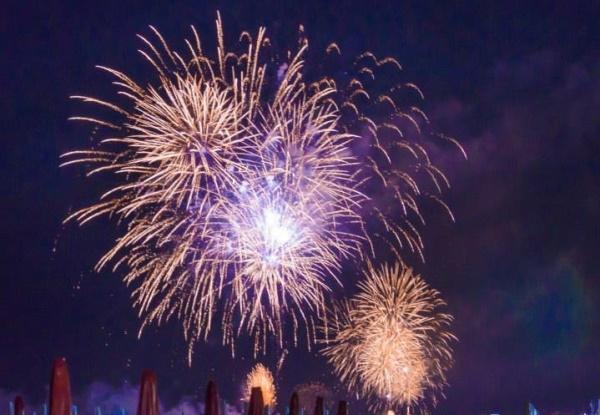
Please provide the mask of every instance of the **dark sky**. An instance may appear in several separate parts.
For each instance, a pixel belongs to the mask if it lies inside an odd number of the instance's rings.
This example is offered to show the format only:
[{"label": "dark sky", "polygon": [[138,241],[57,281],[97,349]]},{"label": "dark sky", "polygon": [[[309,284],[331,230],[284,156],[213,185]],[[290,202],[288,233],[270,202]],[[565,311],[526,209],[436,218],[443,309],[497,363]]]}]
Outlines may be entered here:
[{"label": "dark sky", "polygon": [[[99,221],[83,230],[60,224],[69,210],[91,200],[95,191],[72,170],[58,168],[60,153],[87,144],[89,130],[66,120],[82,108],[67,97],[75,93],[105,96],[112,91],[108,79],[93,68],[98,63],[132,73],[148,73],[136,50],[140,45],[135,36],[153,25],[177,45],[193,23],[209,41],[213,38],[215,10],[221,9],[226,29],[233,33],[265,24],[275,42],[288,43],[300,22],[313,42],[337,41],[344,51],[370,49],[379,54],[398,56],[408,78],[421,86],[427,98],[424,106],[437,129],[460,138],[470,156],[466,162],[451,154],[438,157],[454,185],[447,196],[457,219],[452,225],[437,211],[427,215],[426,263],[419,267],[432,285],[442,291],[456,320],[454,328],[459,338],[447,396],[435,412],[443,414],[523,413],[528,399],[544,410],[579,407],[600,394],[600,93],[600,2],[475,1],[468,3],[417,1],[355,1],[332,3],[315,0],[270,3],[242,1],[206,2],[198,1],[147,2],[81,0],[74,2],[16,2],[3,6],[0,15],[0,193],[2,197],[0,227],[1,286],[0,291],[0,392],[22,391],[31,401],[42,401],[53,356],[68,357],[75,393],[80,395],[94,380],[117,386],[125,381],[135,383],[143,367],[153,367],[159,374],[161,395],[166,403],[197,392],[211,376],[219,381],[225,399],[235,400],[240,381],[253,362],[251,358],[232,359],[216,339],[198,347],[192,368],[186,364],[185,346],[177,323],[149,330],[138,341],[136,334],[139,322],[129,303],[129,293],[116,274],[92,272],[91,267],[116,235],[108,221]],[[286,400],[293,385],[315,379],[334,384],[325,361],[313,353],[291,349],[279,375],[282,400]],[[261,360],[273,364],[280,356],[273,353]]]}]

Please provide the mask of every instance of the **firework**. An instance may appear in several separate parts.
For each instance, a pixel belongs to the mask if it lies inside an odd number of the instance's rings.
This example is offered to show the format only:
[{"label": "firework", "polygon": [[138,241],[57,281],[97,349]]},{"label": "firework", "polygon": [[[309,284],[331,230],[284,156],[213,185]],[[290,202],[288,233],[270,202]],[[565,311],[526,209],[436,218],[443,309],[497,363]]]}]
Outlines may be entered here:
[{"label": "firework", "polygon": [[310,93],[300,77],[304,47],[292,58],[272,100],[261,101],[266,65],[260,63],[262,45],[267,41],[262,28],[254,41],[247,33],[241,36],[249,42],[245,54],[235,55],[224,49],[221,22],[217,20],[219,48],[216,64],[203,54],[198,37],[188,44],[192,56],[186,60],[170,49],[156,30],[163,52],[142,37],[150,51],[141,52],[159,73],[159,85],[142,87],[117,70],[102,68],[116,77],[121,94],[132,102],[122,107],[99,99],[75,96],[117,112],[124,120],[117,124],[90,117],[74,117],[113,129],[115,134],[99,142],[102,149],[67,152],[63,165],[81,163],[97,165],[88,173],[112,172],[121,182],[104,194],[101,201],[70,216],[83,224],[101,215],[117,216],[128,228],[96,266],[99,270],[111,261],[115,267],[126,266],[125,282],[137,285],[133,298],[145,325],[181,316],[192,353],[193,342],[209,334],[216,307],[223,311],[224,341],[233,344],[233,338],[245,329],[255,336],[257,348],[273,333],[282,345],[282,313],[290,313],[295,327],[308,320],[307,312],[320,313],[329,278],[335,279],[343,258],[357,251],[362,236],[350,230],[361,221],[356,209],[365,198],[358,190],[348,145],[351,136],[335,129],[339,116],[335,105],[325,100],[333,91],[330,87]]},{"label": "firework", "polygon": [[[78,95],[73,97],[112,113],[72,118],[94,124],[101,132],[107,132],[94,148],[64,153],[62,165],[85,164],[89,175],[112,174],[114,184],[105,191],[98,202],[75,212],[67,218],[83,224],[103,215],[117,219],[124,229],[112,248],[100,259],[95,269],[124,268],[124,281],[133,287],[134,305],[143,321],[140,332],[149,324],[160,324],[174,317],[181,319],[191,358],[195,341],[208,338],[218,314],[224,342],[233,346],[237,337],[245,333],[255,338],[255,352],[264,348],[271,337],[279,347],[284,347],[284,317],[291,323],[295,345],[299,328],[304,327],[308,346],[314,339],[314,322],[324,316],[326,294],[337,278],[345,258],[362,259],[365,245],[375,252],[370,234],[382,235],[394,252],[406,248],[421,255],[423,245],[413,218],[422,219],[417,198],[428,193],[418,186],[418,173],[427,174],[439,192],[447,181],[442,172],[432,164],[422,143],[413,140],[415,131],[421,134],[424,113],[412,104],[405,112],[395,94],[405,90],[420,91],[412,84],[393,84],[387,94],[371,84],[380,69],[399,67],[392,58],[378,60],[368,52],[355,61],[356,78],[347,79],[342,89],[332,77],[318,76],[310,83],[304,73],[308,43],[301,34],[298,50],[273,68],[264,50],[270,44],[263,27],[254,36],[242,32],[236,50],[226,49],[221,19],[217,18],[217,56],[206,56],[195,28],[185,54],[172,50],[157,30],[151,27],[156,43],[140,35],[146,49],[139,51],[157,73],[157,81],[144,86],[114,68],[99,67],[114,77],[120,101],[116,102]],[[339,54],[339,46],[331,44],[326,53]],[[407,153],[412,161],[402,164]]]},{"label": "firework", "polygon": [[307,414],[314,409],[317,397],[322,397],[324,400],[324,406],[327,408],[331,408],[334,403],[334,396],[331,390],[327,386],[320,382],[310,382],[295,386],[295,391],[298,393],[299,405]]},{"label": "firework", "polygon": [[244,399],[249,402],[252,389],[258,387],[261,389],[264,405],[269,407],[272,409],[276,404],[276,390],[273,376],[270,370],[261,364],[257,364],[247,375],[244,391]]},{"label": "firework", "polygon": [[450,343],[456,338],[447,330],[453,317],[438,310],[445,304],[436,291],[427,286],[425,282],[409,268],[398,263],[393,266],[384,266],[378,270],[369,265],[364,280],[359,283],[359,293],[351,299],[339,305],[328,322],[327,333],[328,341],[324,353],[342,381],[351,390],[357,391],[358,395],[369,399],[373,408],[396,406],[414,407],[424,403],[425,398],[430,398],[436,404],[436,396],[446,384],[445,373],[452,363]]}]

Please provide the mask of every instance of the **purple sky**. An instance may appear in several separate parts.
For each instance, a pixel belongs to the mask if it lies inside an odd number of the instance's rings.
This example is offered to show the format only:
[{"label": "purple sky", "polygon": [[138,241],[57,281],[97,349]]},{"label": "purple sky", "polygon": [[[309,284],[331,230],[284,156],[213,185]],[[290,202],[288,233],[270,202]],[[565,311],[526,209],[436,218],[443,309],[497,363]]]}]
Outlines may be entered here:
[{"label": "purple sky", "polygon": [[[211,39],[214,11],[219,8],[230,31],[268,24],[272,39],[288,43],[298,23],[304,23],[308,36],[319,44],[334,40],[348,53],[365,49],[399,57],[408,78],[424,89],[425,107],[436,129],[460,139],[469,154],[468,162],[447,151],[433,151],[433,158],[447,170],[453,188],[446,194],[457,220],[451,224],[437,208],[427,209],[426,262],[418,267],[429,283],[442,292],[456,321],[454,328],[460,340],[455,349],[456,364],[449,375],[450,386],[436,413],[524,413],[528,399],[544,410],[568,408],[576,409],[600,395],[600,274],[600,161],[600,35],[597,23],[600,7],[597,2],[463,2],[453,5],[427,1],[326,3],[308,0],[293,5],[233,2],[182,1],[160,6],[146,2],[110,1],[49,2],[44,5],[9,4],[7,13],[0,13],[0,113],[3,136],[0,154],[0,192],[4,200],[0,231],[3,287],[0,291],[0,388],[10,395],[18,390],[37,403],[44,398],[52,358],[64,354],[70,363],[75,394],[86,403],[93,388],[100,384],[117,393],[125,382],[136,384],[142,367],[157,369],[165,408],[175,407],[185,397],[201,396],[208,377],[216,379],[227,401],[237,401],[239,384],[254,360],[243,350],[234,360],[216,338],[199,347],[192,368],[187,367],[184,343],[177,324],[147,331],[140,340],[135,337],[139,323],[118,275],[93,273],[90,269],[114,236],[113,227],[103,220],[82,231],[60,223],[70,209],[95,193],[75,179],[76,173],[58,168],[58,154],[87,141],[85,130],[66,121],[81,108],[66,98],[73,93],[102,94],[111,86],[92,66],[104,64],[143,75],[135,35],[153,23],[170,39],[179,40],[192,23]],[[340,398],[344,397],[325,362],[314,352],[290,349],[278,378],[284,401],[295,385],[315,379],[330,384]],[[261,360],[273,367],[280,355],[274,352]]]}]

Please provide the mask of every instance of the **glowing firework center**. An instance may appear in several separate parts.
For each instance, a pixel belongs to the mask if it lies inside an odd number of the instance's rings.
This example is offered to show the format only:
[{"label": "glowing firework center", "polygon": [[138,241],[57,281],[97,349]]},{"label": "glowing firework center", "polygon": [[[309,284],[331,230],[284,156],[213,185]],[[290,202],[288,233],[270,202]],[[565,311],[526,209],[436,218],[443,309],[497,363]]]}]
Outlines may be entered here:
[{"label": "glowing firework center", "polygon": [[229,235],[228,251],[237,261],[247,266],[237,269],[248,276],[260,269],[264,272],[278,273],[276,268],[294,263],[293,257],[306,250],[305,230],[310,226],[298,219],[299,213],[299,207],[294,208],[276,196],[261,197],[251,193],[244,184],[242,195],[236,202],[236,209],[228,209],[228,220],[229,226],[232,231]]},{"label": "glowing firework center", "polygon": [[273,266],[278,264],[280,260],[281,251],[287,243],[291,241],[294,230],[291,224],[286,223],[282,215],[272,208],[269,207],[264,209],[261,216],[257,222],[257,226],[261,229],[264,241],[264,246],[263,257],[266,263]]},{"label": "glowing firework center", "polygon": [[264,268],[274,268],[283,264],[292,251],[296,248],[302,232],[290,217],[274,207],[267,205],[266,207],[258,206],[249,206],[248,212],[249,216],[246,222],[243,217],[230,223],[234,231],[233,238],[228,244],[228,251],[235,256],[241,255],[250,261],[260,261]]}]

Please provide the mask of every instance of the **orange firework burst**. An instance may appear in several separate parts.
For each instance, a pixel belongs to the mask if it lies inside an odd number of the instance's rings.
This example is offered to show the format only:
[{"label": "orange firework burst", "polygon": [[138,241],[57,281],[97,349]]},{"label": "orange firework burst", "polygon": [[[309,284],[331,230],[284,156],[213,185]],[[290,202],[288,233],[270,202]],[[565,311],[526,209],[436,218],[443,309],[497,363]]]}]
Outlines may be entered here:
[{"label": "orange firework burst", "polygon": [[445,304],[441,299],[438,292],[432,289],[409,268],[398,263],[393,266],[384,266],[378,270],[369,265],[364,281],[359,283],[359,292],[355,297],[341,305],[333,314],[327,328],[327,345],[324,350],[325,355],[334,367],[336,373],[348,388],[369,399],[373,408],[396,406],[419,406],[427,396],[435,404],[436,394],[442,390],[446,383],[445,373],[452,363],[450,343],[456,338],[447,330],[452,317],[437,310]]},{"label": "orange firework burst", "polygon": [[258,387],[261,389],[264,405],[274,409],[277,401],[276,389],[273,376],[270,370],[261,364],[256,364],[247,376],[244,391],[244,399],[249,402],[252,389]]}]

